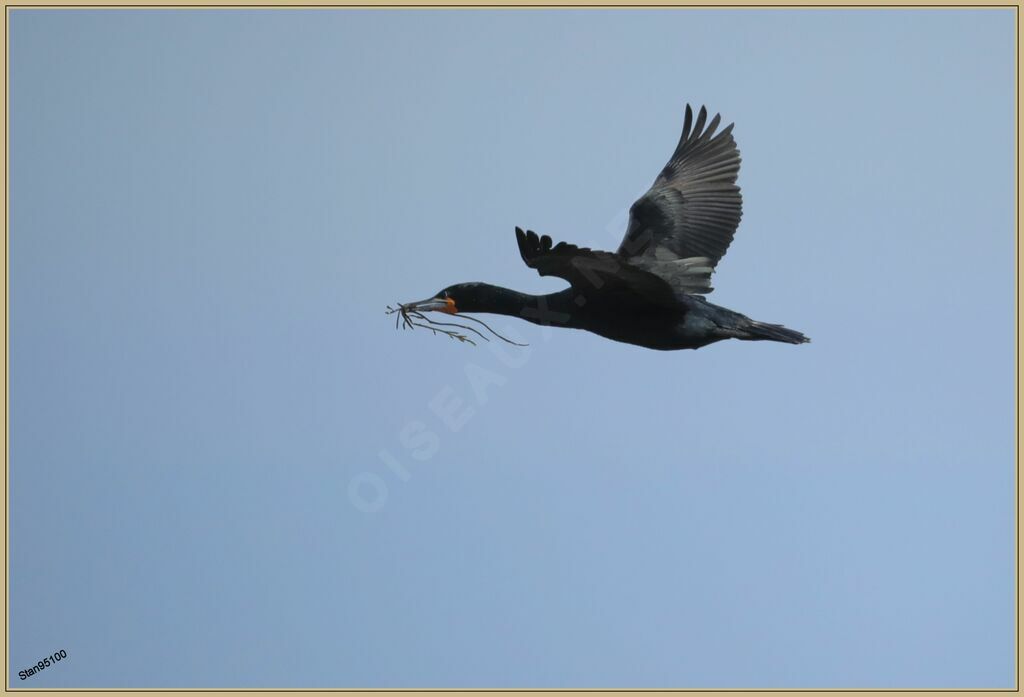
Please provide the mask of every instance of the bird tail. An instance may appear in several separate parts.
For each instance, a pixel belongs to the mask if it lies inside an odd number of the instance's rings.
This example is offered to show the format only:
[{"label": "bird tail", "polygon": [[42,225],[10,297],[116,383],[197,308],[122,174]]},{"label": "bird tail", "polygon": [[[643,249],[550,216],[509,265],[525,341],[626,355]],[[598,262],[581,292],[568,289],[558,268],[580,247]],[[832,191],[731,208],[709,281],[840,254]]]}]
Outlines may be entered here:
[{"label": "bird tail", "polygon": [[745,340],[767,340],[795,344],[809,343],[810,339],[800,332],[780,325],[761,322],[749,319],[747,325],[743,327],[738,338]]}]

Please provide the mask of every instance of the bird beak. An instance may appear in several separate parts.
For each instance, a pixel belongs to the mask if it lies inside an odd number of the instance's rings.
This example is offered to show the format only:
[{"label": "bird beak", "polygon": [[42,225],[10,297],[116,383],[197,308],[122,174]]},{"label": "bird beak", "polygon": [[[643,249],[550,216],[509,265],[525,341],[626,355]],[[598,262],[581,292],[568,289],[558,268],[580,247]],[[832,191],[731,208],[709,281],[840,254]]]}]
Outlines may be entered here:
[{"label": "bird beak", "polygon": [[406,304],[405,307],[409,310],[422,312],[429,311],[437,311],[455,315],[457,311],[455,303],[451,298],[442,298],[436,297],[430,299]]}]

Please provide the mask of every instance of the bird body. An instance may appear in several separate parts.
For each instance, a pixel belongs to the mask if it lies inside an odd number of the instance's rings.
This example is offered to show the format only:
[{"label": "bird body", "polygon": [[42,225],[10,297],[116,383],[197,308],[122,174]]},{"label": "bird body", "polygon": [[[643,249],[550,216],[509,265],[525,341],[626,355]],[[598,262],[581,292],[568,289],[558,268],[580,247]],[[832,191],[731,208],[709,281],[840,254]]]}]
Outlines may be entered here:
[{"label": "bird body", "polygon": [[624,295],[594,293],[589,300],[572,288],[545,295],[531,295],[476,281],[451,287],[446,297],[456,297],[458,312],[485,312],[521,318],[539,325],[586,330],[612,340],[658,350],[694,349],[725,339],[770,340],[801,344],[807,340],[801,333],[776,325],[758,322],[739,313],[709,302],[699,296],[683,294],[675,304],[658,305]]},{"label": "bird body", "polygon": [[451,314],[482,312],[516,316],[538,324],[582,329],[613,340],[659,350],[693,349],[726,339],[765,340],[797,344],[809,341],[802,333],[777,325],[755,321],[741,314],[708,302],[703,296],[711,292],[710,277],[730,244],[742,215],[742,199],[736,182],[740,160],[730,125],[715,135],[720,118],[717,114],[706,127],[707,111],[702,107],[694,123],[692,108],[687,104],[682,136],[672,156],[648,192],[633,204],[625,236],[616,252],[593,250],[561,242],[555,245],[550,237],[516,228],[517,243],[523,262],[543,276],[556,276],[569,282],[569,289],[546,295],[530,295],[484,283],[464,283],[450,286],[428,300],[400,306],[407,312],[440,311]]}]

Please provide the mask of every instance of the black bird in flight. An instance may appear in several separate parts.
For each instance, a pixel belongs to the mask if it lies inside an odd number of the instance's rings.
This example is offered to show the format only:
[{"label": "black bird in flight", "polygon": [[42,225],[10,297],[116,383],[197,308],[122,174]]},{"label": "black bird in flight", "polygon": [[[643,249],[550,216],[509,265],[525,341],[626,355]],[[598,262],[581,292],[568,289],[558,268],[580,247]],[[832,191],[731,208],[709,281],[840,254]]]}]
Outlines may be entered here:
[{"label": "black bird in flight", "polygon": [[609,339],[659,350],[694,349],[725,339],[766,340],[796,344],[810,341],[801,333],[779,325],[761,322],[708,302],[703,296],[711,292],[710,277],[731,242],[742,215],[742,198],[736,182],[741,159],[732,134],[732,123],[715,136],[721,117],[717,114],[706,127],[707,111],[703,106],[694,122],[692,109],[687,104],[682,134],[674,153],[649,190],[632,205],[624,239],[616,252],[594,250],[564,243],[553,244],[550,237],[515,228],[521,259],[542,276],[556,276],[569,282],[570,288],[547,295],[530,295],[484,283],[462,283],[445,288],[428,300],[400,305],[395,311],[425,319],[424,311],[438,311],[451,314],[479,312],[515,316],[539,324],[587,330]]}]

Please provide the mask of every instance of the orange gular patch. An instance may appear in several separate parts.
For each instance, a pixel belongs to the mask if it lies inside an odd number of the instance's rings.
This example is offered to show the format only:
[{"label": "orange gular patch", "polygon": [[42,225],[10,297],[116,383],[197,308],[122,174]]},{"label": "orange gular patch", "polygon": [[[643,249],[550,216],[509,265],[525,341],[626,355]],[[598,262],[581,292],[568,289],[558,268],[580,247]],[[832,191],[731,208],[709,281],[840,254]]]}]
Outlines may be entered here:
[{"label": "orange gular patch", "polygon": [[457,310],[455,302],[451,297],[445,299],[446,307],[439,310],[440,311],[449,314],[456,314]]}]

